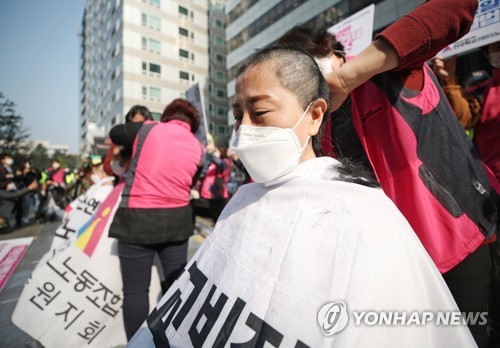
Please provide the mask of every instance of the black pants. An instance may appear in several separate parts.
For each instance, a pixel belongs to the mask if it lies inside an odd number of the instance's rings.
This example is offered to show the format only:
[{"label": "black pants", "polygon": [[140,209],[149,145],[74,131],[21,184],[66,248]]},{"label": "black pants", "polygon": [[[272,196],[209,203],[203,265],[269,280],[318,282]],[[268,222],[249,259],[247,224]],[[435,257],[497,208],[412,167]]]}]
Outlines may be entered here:
[{"label": "black pants", "polygon": [[[449,288],[461,312],[488,312],[488,300],[490,289],[490,266],[489,245],[480,246],[480,247],[452,269],[444,274],[443,277]],[[487,333],[487,325],[468,325],[472,335],[477,343],[479,348],[487,347],[488,336]]]},{"label": "black pants", "polygon": [[151,271],[155,254],[158,253],[162,266],[165,279],[164,288],[168,289],[182,271],[187,262],[187,255],[188,241],[179,242],[150,245],[138,245],[118,242],[118,253],[120,261],[124,295],[123,306],[123,316],[127,339],[129,341],[142,324],[149,314],[149,287],[151,279]]},{"label": "black pants", "polygon": [[225,206],[227,202],[227,198],[215,198],[209,200],[211,217],[213,221],[214,225],[216,223]]}]

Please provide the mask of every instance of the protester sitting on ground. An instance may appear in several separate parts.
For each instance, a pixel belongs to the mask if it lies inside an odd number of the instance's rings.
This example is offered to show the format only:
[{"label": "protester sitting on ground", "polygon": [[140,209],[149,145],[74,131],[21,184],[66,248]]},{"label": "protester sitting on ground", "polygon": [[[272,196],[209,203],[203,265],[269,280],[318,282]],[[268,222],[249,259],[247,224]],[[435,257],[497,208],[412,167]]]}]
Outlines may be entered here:
[{"label": "protester sitting on ground", "polygon": [[234,107],[236,136],[232,146],[255,182],[240,187],[222,213],[214,230],[129,344],[130,347],[165,346],[224,346],[229,345],[254,346],[268,342],[277,347],[444,347],[472,347],[474,342],[467,327],[438,325],[434,322],[423,325],[371,325],[348,323],[348,311],[372,311],[397,311],[401,313],[432,311],[458,312],[457,306],[437,269],[417,238],[406,220],[387,196],[357,166],[328,157],[321,157],[320,138],[328,114],[329,96],[328,86],[313,58],[302,50],[285,47],[270,47],[255,53],[238,69]]},{"label": "protester sitting on ground", "polygon": [[194,230],[190,202],[190,193],[197,173],[201,170],[202,146],[194,135],[199,128],[200,116],[195,107],[186,100],[176,99],[166,107],[159,122],[129,123],[115,126],[109,133],[114,144],[133,150],[130,170],[126,178],[121,201],[110,228],[109,236],[118,239],[118,252],[121,266],[124,296],[123,313],[127,337],[129,340],[149,313],[148,294],[153,260],[155,253],[159,255],[162,264],[166,288],[170,286],[186,265],[188,241]]},{"label": "protester sitting on ground", "polygon": [[[339,109],[332,114],[332,134],[334,149],[338,156],[350,158],[372,170],[384,191],[393,201],[407,219],[444,277],[461,310],[465,312],[486,313],[490,267],[488,246],[482,244],[489,241],[495,231],[497,194],[493,190],[486,172],[477,152],[452,111],[432,71],[425,63],[442,49],[467,33],[474,19],[477,1],[432,0],[425,3],[381,32],[372,44],[358,56],[344,62],[334,54],[335,37],[324,30],[302,26],[292,29],[278,41],[283,44],[294,44],[312,54],[320,63],[329,85],[333,109]],[[478,345],[483,346],[487,343],[486,325],[475,325],[471,329]]]},{"label": "protester sitting on ground", "polygon": [[[0,212],[5,212],[12,209],[12,205],[9,205],[10,209],[3,206],[6,201],[14,201],[18,199],[22,199],[26,195],[30,194],[38,189],[38,182],[35,180],[29,184],[25,187],[19,190],[13,191],[8,191],[0,188]],[[7,215],[6,217],[0,215],[0,228],[4,228],[10,226]]]},{"label": "protester sitting on ground", "polygon": [[15,172],[13,167],[14,161],[12,157],[9,153],[2,153],[0,156],[0,190],[15,191],[16,187],[14,183]]}]

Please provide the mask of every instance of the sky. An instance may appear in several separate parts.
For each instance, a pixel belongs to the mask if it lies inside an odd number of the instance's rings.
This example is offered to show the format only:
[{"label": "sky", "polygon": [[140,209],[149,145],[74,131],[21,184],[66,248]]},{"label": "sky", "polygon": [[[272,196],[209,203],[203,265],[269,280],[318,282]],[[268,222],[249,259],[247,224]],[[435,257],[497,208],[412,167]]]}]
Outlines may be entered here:
[{"label": "sky", "polygon": [[0,92],[17,105],[16,112],[23,117],[23,124],[28,131],[31,140],[47,140],[55,144],[69,145],[70,153],[78,154],[79,136],[78,130],[79,118],[79,91],[80,39],[77,34],[81,27],[85,0],[0,0]]}]

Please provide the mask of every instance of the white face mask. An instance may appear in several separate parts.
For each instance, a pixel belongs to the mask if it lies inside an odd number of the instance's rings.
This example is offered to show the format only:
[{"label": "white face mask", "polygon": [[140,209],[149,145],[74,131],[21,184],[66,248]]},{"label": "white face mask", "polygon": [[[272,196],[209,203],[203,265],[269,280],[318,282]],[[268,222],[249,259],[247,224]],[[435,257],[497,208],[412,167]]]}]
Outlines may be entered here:
[{"label": "white face mask", "polygon": [[489,59],[490,63],[494,68],[499,69],[500,69],[500,51],[496,51],[498,52],[493,52],[489,54]]},{"label": "white face mask", "polygon": [[306,114],[311,104],[309,104],[300,119],[293,128],[261,127],[243,125],[238,128],[232,147],[254,181],[260,183],[265,183],[271,181],[291,172],[298,166],[301,155],[309,140],[309,135],[303,147],[294,130],[300,123]]},{"label": "white face mask", "polygon": [[112,169],[113,173],[121,177],[122,176],[124,175],[125,171],[125,167],[121,167],[118,161],[111,161],[110,165]]},{"label": "white face mask", "polygon": [[13,159],[10,158],[5,160],[5,164],[8,166],[12,166],[13,164]]},{"label": "white face mask", "polygon": [[90,178],[93,183],[95,184],[99,182],[101,178],[100,177],[98,174],[92,174]]},{"label": "white face mask", "polygon": [[54,170],[56,170],[61,166],[57,163],[53,163],[52,166]]},{"label": "white face mask", "polygon": [[318,65],[319,68],[323,75],[333,72],[332,61],[331,57],[329,56],[321,58],[314,58],[314,59]]}]

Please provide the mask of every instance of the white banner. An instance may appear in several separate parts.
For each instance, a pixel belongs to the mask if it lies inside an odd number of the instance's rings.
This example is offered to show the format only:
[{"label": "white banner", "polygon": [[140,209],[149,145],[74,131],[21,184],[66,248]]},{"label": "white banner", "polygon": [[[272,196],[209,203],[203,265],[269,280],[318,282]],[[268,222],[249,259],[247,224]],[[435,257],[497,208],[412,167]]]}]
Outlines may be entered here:
[{"label": "white banner", "polygon": [[197,83],[191,87],[185,92],[186,98],[189,102],[193,104],[196,109],[198,110],[200,118],[200,123],[199,128],[195,135],[198,139],[202,145],[206,147],[208,143],[207,136],[208,132],[208,128],[203,101],[202,95],[200,90],[199,83]]},{"label": "white banner", "polygon": [[[58,246],[57,252],[50,251],[33,272],[22,292],[12,317],[12,322],[46,347],[112,347],[126,344],[126,340],[121,309],[123,300],[121,273],[117,249],[117,241],[108,237],[109,228],[120,201],[123,184],[117,186],[95,210],[95,214],[68,238],[74,242]],[[158,271],[154,267],[150,287],[150,301],[152,309],[161,293]],[[88,202],[82,205],[89,206]],[[68,222],[72,219],[70,214]]]},{"label": "white banner", "polygon": [[33,240],[33,237],[27,237],[25,238],[20,238],[12,239],[0,242],[0,292],[3,288],[26,252],[30,245]]},{"label": "white banner", "polygon": [[445,58],[496,42],[500,40],[500,0],[479,0],[479,2],[472,26],[468,34],[459,40],[448,46],[437,55]]},{"label": "white banner", "polygon": [[357,55],[371,44],[372,40],[372,36],[374,19],[374,13],[375,5],[371,4],[362,10],[345,19],[328,29],[328,32],[334,34],[337,40],[343,44],[344,50],[348,56],[353,56]]},{"label": "white banner", "polygon": [[89,187],[89,189],[78,197],[67,206],[65,210],[65,214],[61,225],[56,229],[50,250],[51,251],[55,252],[60,249],[68,246],[76,240],[78,231],[92,218],[100,204],[106,199],[113,189],[113,183],[114,177],[106,177],[95,184]]},{"label": "white banner", "polygon": [[[129,343],[130,348],[165,347],[353,347],[470,347],[475,344],[466,326],[429,325],[424,327],[416,325],[382,325],[358,324],[356,318],[347,316],[354,311],[390,311],[440,310],[458,312],[457,306],[437,269],[406,220],[381,190],[335,180],[335,160],[326,156],[303,162],[293,173],[283,177],[274,186],[266,187],[255,183],[242,186],[228,203],[213,231]],[[325,304],[343,302],[342,321],[334,321],[337,307],[325,308]],[[336,322],[340,322],[335,331],[330,331]]]}]

